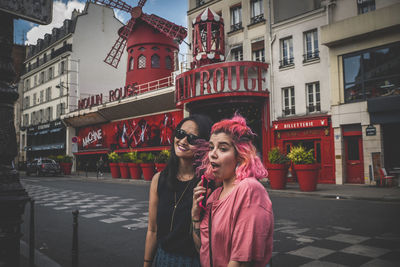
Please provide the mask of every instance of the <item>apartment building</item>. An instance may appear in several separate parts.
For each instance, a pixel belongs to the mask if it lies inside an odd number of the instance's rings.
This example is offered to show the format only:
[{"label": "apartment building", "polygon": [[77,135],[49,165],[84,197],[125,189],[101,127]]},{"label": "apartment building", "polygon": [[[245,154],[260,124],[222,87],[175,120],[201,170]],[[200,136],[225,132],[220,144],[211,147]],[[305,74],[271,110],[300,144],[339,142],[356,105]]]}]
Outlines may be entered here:
[{"label": "apartment building", "polygon": [[283,151],[289,152],[292,146],[301,145],[306,148],[314,150],[316,160],[320,165],[318,183],[335,183],[334,150],[333,135],[330,112],[330,95],[328,47],[321,45],[321,27],[327,24],[328,11],[329,7],[320,1],[308,0],[295,1],[281,0],[274,0],[273,5],[273,15],[271,29],[271,89],[271,118],[273,126],[273,138],[274,146],[281,147]]},{"label": "apartment building", "polygon": [[[66,141],[76,134],[72,129],[67,131],[60,119],[60,116],[78,108],[78,99],[94,95],[112,88],[121,87],[125,82],[125,72],[124,68],[116,69],[107,66],[103,61],[116,39],[118,30],[124,25],[116,18],[112,9],[92,3],[87,3],[82,12],[74,11],[71,18],[64,21],[61,28],[53,28],[51,33],[45,35],[43,39],[39,39],[36,44],[28,46],[24,72],[21,78],[23,85],[23,94],[20,96],[23,100],[20,150],[22,151],[20,160],[24,161],[35,157],[71,153],[71,147],[66,147]],[[126,55],[123,55],[122,60],[126,59]]]},{"label": "apartment building", "polygon": [[397,140],[400,132],[400,0],[358,0],[356,1],[331,1],[332,7],[328,25],[321,27],[321,44],[329,48],[329,66],[332,112],[332,126],[334,131],[336,178],[336,183],[366,183],[379,179],[379,169],[384,166],[388,172],[400,172],[400,159],[398,155],[400,144]]}]

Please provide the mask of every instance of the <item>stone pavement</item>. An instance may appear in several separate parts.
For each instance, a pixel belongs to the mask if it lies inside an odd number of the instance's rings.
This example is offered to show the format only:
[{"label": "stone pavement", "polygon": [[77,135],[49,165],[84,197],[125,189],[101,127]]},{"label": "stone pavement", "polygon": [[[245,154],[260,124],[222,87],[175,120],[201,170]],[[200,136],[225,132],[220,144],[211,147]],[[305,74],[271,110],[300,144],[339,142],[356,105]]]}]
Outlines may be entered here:
[{"label": "stone pavement", "polygon": [[[387,201],[400,202],[400,187],[396,186],[388,187],[378,187],[374,185],[360,184],[345,184],[341,185],[331,184],[317,184],[317,190],[313,192],[301,192],[297,183],[288,183],[285,190],[271,190],[266,179],[262,181],[270,194],[291,195],[309,196],[329,198],[356,199],[362,200]],[[149,181],[117,178],[119,179],[111,178],[111,173],[104,173],[104,175],[97,178],[95,172],[85,173],[81,172],[71,174],[69,177],[73,178],[104,181],[105,182],[150,183]]]}]

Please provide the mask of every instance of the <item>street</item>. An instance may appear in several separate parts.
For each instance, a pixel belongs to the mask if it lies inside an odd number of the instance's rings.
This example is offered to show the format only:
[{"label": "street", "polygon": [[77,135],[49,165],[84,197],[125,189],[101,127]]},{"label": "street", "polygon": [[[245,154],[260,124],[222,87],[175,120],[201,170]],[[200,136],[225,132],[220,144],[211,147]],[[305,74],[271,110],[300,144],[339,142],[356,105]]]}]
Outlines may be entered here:
[{"label": "street", "polygon": [[[72,211],[79,208],[79,266],[142,266],[146,228],[149,184],[144,182],[130,183],[105,180],[85,180],[63,177],[21,177],[21,181],[31,197],[35,198],[36,249],[62,266],[71,266],[72,230]],[[274,192],[270,192],[275,218],[273,266],[400,266],[400,216],[399,211],[400,203],[359,200],[328,199],[306,196],[308,197],[287,196]],[[24,235],[22,239],[28,244],[29,230],[29,204],[26,209],[22,231]]]}]

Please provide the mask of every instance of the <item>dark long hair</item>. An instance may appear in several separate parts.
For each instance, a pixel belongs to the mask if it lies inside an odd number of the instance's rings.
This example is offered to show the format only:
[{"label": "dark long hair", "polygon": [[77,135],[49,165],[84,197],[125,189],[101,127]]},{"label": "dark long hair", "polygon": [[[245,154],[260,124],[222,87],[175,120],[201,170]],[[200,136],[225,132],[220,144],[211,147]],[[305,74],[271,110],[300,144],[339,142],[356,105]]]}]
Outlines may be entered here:
[{"label": "dark long hair", "polygon": [[[167,164],[166,168],[162,171],[162,175],[165,175],[167,178],[167,183],[170,189],[175,190],[178,183],[177,175],[179,166],[179,159],[176,155],[175,150],[175,144],[174,139],[176,130],[181,128],[182,125],[187,121],[193,121],[197,125],[198,129],[198,136],[202,139],[207,141],[209,140],[211,128],[213,123],[210,118],[204,115],[198,114],[194,114],[181,120],[177,126],[173,134],[173,141],[171,147],[171,155]],[[192,168],[196,169],[196,165]]]}]

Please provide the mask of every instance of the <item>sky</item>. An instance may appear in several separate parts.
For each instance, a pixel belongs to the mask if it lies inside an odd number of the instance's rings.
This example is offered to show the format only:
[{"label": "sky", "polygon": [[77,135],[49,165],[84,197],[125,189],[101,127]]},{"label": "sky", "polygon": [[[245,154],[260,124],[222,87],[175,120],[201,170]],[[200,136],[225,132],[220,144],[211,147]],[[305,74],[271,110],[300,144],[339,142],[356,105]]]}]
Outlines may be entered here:
[{"label": "sky", "polygon": [[[44,37],[45,33],[51,33],[51,29],[55,27],[61,27],[64,20],[71,18],[71,14],[74,9],[83,10],[86,0],[53,0],[53,21],[48,25],[40,25],[30,22],[22,20],[14,20],[14,43],[21,44],[36,44],[37,40]],[[188,1],[186,0],[147,0],[143,8],[143,11],[148,14],[154,14],[166,19],[176,24],[187,27],[187,21],[186,16]],[[126,24],[130,17],[130,14],[120,10],[114,9],[115,14],[117,18]],[[122,0],[133,7],[136,6],[139,0]],[[185,48],[186,44],[182,43],[181,48],[181,53]]]}]

